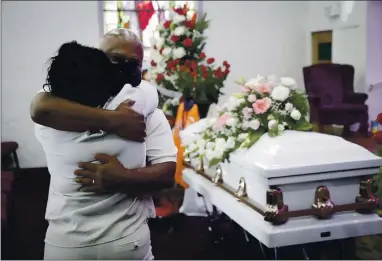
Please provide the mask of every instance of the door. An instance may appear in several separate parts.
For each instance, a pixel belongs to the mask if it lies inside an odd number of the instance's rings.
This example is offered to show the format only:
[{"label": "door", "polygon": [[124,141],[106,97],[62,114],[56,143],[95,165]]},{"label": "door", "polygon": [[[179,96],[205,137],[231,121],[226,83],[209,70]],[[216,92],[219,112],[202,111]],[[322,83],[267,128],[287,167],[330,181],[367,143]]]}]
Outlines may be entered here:
[{"label": "door", "polygon": [[331,30],[329,31],[312,32],[312,64],[331,63],[332,63],[332,32]]}]

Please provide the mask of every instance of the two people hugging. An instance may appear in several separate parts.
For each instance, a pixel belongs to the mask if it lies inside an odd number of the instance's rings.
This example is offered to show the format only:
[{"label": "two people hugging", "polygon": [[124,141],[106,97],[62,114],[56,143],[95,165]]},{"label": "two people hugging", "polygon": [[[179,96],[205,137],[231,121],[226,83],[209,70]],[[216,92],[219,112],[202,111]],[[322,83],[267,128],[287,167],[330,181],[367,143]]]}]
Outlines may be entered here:
[{"label": "two people hugging", "polygon": [[100,49],[84,46],[76,42],[69,42],[62,45],[55,56],[51,58],[45,85],[35,96],[31,105],[31,117],[35,123],[35,135],[45,151],[49,171],[51,176],[48,201],[45,215],[49,225],[46,233],[44,259],[78,260],[83,259],[133,259],[137,260],[154,259],[151,249],[150,233],[146,219],[156,216],[151,195],[164,188],[172,186],[176,165],[177,150],[173,141],[171,129],[163,112],[158,109],[158,96],[156,88],[149,83],[141,80],[141,71],[143,56],[143,48],[138,36],[126,29],[115,29],[104,35],[100,43]]}]

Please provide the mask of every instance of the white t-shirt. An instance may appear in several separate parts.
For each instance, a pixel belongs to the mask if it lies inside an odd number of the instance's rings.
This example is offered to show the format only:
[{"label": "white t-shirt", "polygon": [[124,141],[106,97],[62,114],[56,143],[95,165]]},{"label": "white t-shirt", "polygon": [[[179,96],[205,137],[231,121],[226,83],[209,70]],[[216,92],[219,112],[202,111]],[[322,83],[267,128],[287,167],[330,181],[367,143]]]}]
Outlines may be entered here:
[{"label": "white t-shirt", "polygon": [[125,140],[113,134],[102,133],[92,134],[61,131],[36,124],[35,130],[37,138],[41,143],[46,154],[48,167],[51,177],[48,202],[46,212],[46,218],[49,223],[45,241],[48,244],[60,247],[81,247],[104,243],[115,240],[133,233],[149,217],[156,216],[151,197],[147,198],[130,197],[123,193],[97,195],[93,193],[78,192],[80,185],[74,181],[75,175],[73,174],[79,162],[93,162],[95,153],[104,153],[117,156],[121,163],[127,168],[137,168],[146,166],[146,157],[151,164],[156,164],[164,162],[176,162],[176,156],[177,150],[173,141],[171,129],[163,112],[157,108],[157,89],[147,82],[143,81],[136,89],[127,84],[116,97],[107,105],[106,109],[114,110],[123,100],[130,99],[137,101],[132,107],[137,111],[145,115],[147,137],[145,142],[141,143]]}]

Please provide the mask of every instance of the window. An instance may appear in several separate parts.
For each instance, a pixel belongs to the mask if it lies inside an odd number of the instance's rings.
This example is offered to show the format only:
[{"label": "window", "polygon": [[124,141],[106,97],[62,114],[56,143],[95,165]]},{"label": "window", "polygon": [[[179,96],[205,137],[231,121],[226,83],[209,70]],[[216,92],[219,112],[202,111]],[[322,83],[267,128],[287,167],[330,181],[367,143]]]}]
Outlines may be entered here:
[{"label": "window", "polygon": [[[103,7],[104,21],[104,33],[116,28],[128,28],[138,35],[141,39],[144,46],[145,56],[145,60],[147,60],[149,52],[153,45],[154,35],[156,28],[160,22],[169,18],[169,10],[171,6],[180,7],[187,3],[190,9],[196,11],[196,5],[195,1],[104,1]],[[148,21],[147,26],[143,25],[143,30],[141,30],[140,21],[145,23]],[[145,19],[145,14],[149,19]]]}]

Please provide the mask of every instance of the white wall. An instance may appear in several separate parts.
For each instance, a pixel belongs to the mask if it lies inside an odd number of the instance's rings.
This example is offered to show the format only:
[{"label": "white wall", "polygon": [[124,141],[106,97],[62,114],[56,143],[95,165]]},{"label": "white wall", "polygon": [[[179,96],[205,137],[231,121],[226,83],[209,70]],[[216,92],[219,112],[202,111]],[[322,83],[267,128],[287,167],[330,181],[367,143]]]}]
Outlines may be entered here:
[{"label": "white wall", "polygon": [[[247,79],[254,77],[258,74],[275,74],[279,76],[290,76],[296,78],[300,88],[304,88],[302,77],[302,68],[306,60],[306,35],[307,27],[306,23],[308,7],[308,2],[301,1],[203,1],[203,11],[206,12],[211,23],[207,33],[208,39],[206,50],[207,57],[215,57],[219,61],[227,60],[231,65],[231,73],[227,79],[224,91],[228,95],[238,90],[238,86],[233,82],[243,76]],[[226,99],[227,95],[220,99],[220,103]]]},{"label": "white wall", "polygon": [[332,63],[344,63],[353,65],[355,69],[355,90],[358,92],[364,92],[367,90],[366,77],[366,58],[367,54],[366,37],[366,20],[367,14],[366,1],[356,1],[351,14],[346,22],[341,21],[340,18],[331,19],[326,17],[325,14],[324,7],[330,4],[338,2],[339,1],[309,1],[309,7],[307,43],[308,49],[307,48],[306,63],[308,65],[312,63],[311,49],[311,32],[329,30],[333,30],[332,51]]},{"label": "white wall", "polygon": [[98,2],[93,1],[2,1],[2,8],[2,90],[1,94],[2,114],[2,131],[1,135],[2,141],[17,141],[20,147],[18,151],[21,167],[37,167],[46,166],[45,156],[41,147],[34,137],[33,124],[29,116],[29,107],[34,94],[42,87],[46,73],[46,62],[63,42],[74,40],[87,45],[96,45],[100,36],[100,31]]},{"label": "white wall", "polygon": [[372,84],[376,84],[382,82],[382,1],[368,1],[367,4],[367,81],[368,85]]}]

